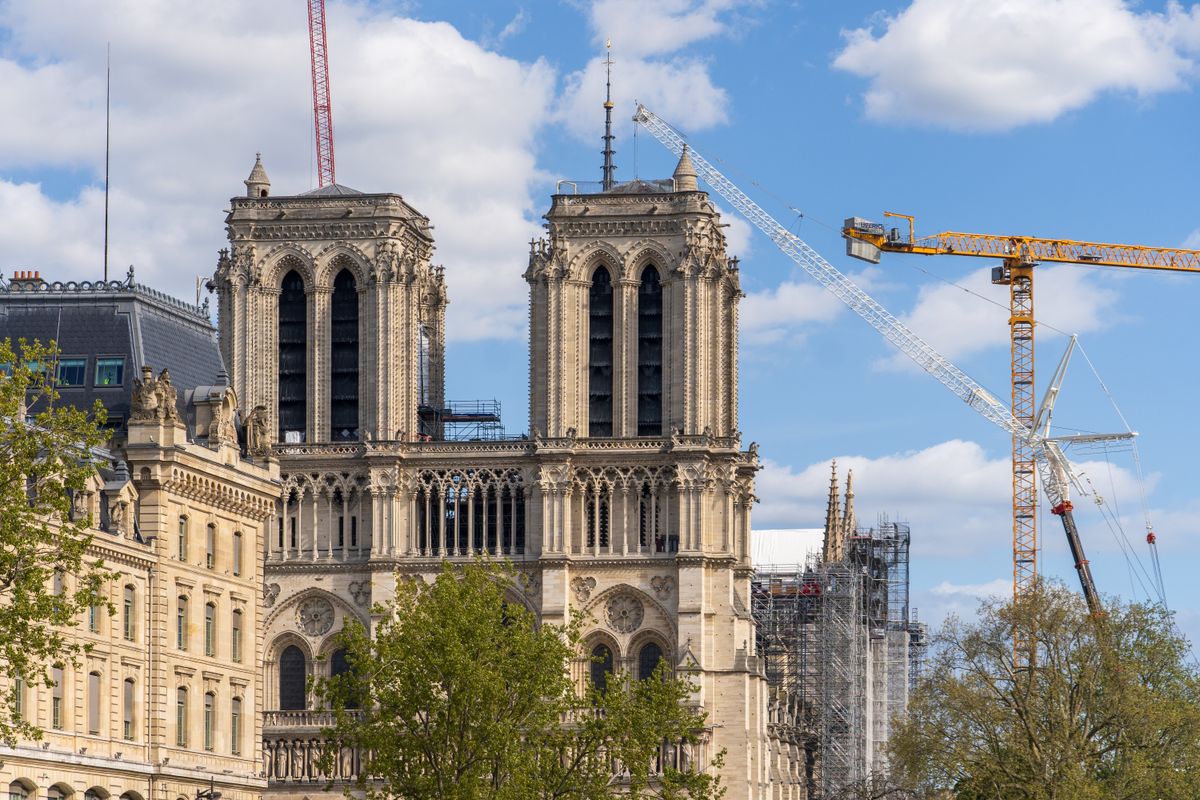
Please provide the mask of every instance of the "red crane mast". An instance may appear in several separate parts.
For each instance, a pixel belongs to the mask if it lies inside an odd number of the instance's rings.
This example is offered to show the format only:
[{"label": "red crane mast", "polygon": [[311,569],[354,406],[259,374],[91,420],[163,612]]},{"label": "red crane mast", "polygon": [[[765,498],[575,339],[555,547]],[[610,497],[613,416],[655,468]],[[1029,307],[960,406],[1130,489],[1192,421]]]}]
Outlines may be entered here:
[{"label": "red crane mast", "polygon": [[329,81],[328,56],[324,0],[308,0],[308,14],[312,75],[314,121],[319,187],[335,184],[334,142]]}]

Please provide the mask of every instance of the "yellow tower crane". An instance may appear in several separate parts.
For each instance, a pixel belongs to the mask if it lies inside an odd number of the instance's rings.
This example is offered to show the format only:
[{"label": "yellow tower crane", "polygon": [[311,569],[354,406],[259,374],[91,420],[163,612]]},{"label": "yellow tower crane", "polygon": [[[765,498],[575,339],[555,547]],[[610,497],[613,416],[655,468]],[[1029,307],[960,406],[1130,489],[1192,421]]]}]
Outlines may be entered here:
[{"label": "yellow tower crane", "polygon": [[[1038,263],[1073,263],[1167,271],[1200,273],[1200,251],[1029,237],[947,232],[917,238],[913,216],[886,212],[885,216],[908,221],[907,238],[901,230],[858,218],[847,219],[843,229],[848,255],[878,264],[882,252],[1000,258],[1003,264],[992,269],[992,283],[1009,286],[1011,362],[1011,412],[1027,431],[1035,429],[1034,380],[1034,271]],[[1037,530],[1037,442],[1033,437],[1012,432],[1013,537],[1014,598],[1020,598],[1036,580]],[[1070,501],[1064,498],[1050,511],[1062,517],[1089,604],[1096,610],[1098,602],[1074,527]]]}]

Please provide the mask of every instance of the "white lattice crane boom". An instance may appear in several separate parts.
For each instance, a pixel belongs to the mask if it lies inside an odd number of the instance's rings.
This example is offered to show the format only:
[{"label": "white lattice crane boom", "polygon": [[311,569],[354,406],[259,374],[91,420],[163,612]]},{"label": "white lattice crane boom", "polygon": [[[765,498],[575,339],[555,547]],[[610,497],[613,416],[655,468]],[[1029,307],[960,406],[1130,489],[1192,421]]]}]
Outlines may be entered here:
[{"label": "white lattice crane boom", "polygon": [[[1054,507],[1065,507],[1063,521],[1086,598],[1095,611],[1099,603],[1070,509],[1069,491],[1073,473],[1059,443],[1075,441],[1080,437],[1049,438],[1042,428],[1032,428],[1015,418],[1010,409],[976,381],[944,357],[801,239],[790,232],[693,149],[688,152],[698,175],[808,274],[837,297],[902,352],[972,408],[999,427],[1029,444],[1048,498]],[[678,157],[689,147],[680,134],[644,106],[639,105],[633,119]],[[1132,438],[1133,433],[1087,436],[1092,441]],[[1047,415],[1057,393],[1057,381],[1042,406]],[[1018,641],[1015,652],[1019,662],[1028,651],[1028,644]],[[1014,596],[1018,595],[1023,585],[1014,568]]]}]

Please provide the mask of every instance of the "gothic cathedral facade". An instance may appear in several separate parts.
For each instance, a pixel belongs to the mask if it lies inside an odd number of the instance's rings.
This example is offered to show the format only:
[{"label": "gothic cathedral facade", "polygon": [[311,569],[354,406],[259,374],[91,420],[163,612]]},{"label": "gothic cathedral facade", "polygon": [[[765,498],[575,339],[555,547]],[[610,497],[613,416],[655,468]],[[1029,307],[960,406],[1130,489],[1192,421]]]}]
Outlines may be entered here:
[{"label": "gothic cathedral facade", "polygon": [[532,243],[525,277],[529,286],[529,435],[516,440],[453,441],[443,436],[446,274],[433,264],[430,222],[396,194],[362,194],[335,184],[303,195],[275,196],[259,162],[227,217],[230,248],[222,253],[215,276],[222,353],[241,404],[269,421],[285,492],[266,533],[263,637],[264,763],[272,796],[299,799],[356,770],[350,754],[334,776],[315,775],[312,757],[323,718],[306,697],[305,677],[346,669],[333,637],[347,619],[371,626],[371,604],[389,599],[398,579],[434,576],[442,563],[487,555],[512,561],[520,576],[509,595],[547,621],[560,622],[578,608],[588,618],[585,650],[574,665],[577,681],[595,680],[607,665],[615,675],[644,675],[662,659],[692,674],[709,721],[700,751],[685,756],[700,765],[724,748],[723,779],[731,798],[796,797],[799,750],[774,721],[749,607],[751,511],[758,454],[742,448],[737,416],[738,264],[727,255],[720,219],[684,153],[672,180],[619,184],[599,193],[554,195],[545,238]]}]

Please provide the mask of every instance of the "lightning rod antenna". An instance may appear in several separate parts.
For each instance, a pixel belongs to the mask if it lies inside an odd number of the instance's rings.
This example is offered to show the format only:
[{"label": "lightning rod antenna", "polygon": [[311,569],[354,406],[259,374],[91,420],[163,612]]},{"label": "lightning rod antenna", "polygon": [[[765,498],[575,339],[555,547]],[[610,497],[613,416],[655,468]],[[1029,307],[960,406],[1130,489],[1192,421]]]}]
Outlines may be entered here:
[{"label": "lightning rod antenna", "polygon": [[104,282],[108,282],[108,259],[109,219],[109,190],[110,168],[110,129],[111,107],[111,42],[106,44],[106,122],[105,155],[104,206],[103,273]]},{"label": "lightning rod antenna", "polygon": [[604,139],[605,147],[603,151],[604,158],[602,178],[602,191],[610,191],[614,185],[614,176],[615,166],[612,161],[614,152],[612,145],[614,137],[612,133],[612,112],[614,105],[611,99],[611,67],[613,63],[611,57],[611,51],[612,43],[610,39],[606,41],[606,100],[604,104],[605,112],[605,132]]}]

